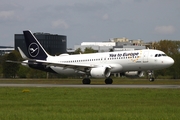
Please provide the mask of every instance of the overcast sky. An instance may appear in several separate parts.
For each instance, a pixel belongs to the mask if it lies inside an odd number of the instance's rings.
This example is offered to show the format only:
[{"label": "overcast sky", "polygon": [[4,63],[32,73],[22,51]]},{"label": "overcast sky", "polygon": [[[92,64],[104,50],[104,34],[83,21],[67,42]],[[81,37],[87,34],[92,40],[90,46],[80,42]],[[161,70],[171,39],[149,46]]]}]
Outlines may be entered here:
[{"label": "overcast sky", "polygon": [[96,42],[107,41],[111,38],[120,38],[125,37],[129,39],[141,39],[146,42],[153,41],[158,41],[162,39],[176,40],[180,40],[180,0],[0,0],[0,46],[8,45],[9,46],[14,46],[14,34],[22,34],[22,30],[31,30],[33,33],[38,32],[42,32],[63,35],[67,35],[67,46],[72,48],[82,42]]}]

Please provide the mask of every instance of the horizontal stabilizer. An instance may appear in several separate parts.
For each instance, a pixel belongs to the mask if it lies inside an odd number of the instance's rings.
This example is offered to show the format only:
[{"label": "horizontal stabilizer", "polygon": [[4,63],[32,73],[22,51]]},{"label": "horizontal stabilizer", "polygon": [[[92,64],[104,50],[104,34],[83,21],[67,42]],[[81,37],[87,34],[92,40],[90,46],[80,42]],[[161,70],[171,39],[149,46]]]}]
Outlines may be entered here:
[{"label": "horizontal stabilizer", "polygon": [[21,64],[23,62],[19,61],[6,60],[6,62],[13,63],[20,63]]}]

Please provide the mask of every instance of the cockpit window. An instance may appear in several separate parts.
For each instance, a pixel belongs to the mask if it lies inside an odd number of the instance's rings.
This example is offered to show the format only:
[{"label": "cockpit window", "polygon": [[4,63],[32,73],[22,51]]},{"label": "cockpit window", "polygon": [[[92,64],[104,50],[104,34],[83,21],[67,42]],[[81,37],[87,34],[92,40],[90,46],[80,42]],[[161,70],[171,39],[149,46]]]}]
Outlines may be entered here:
[{"label": "cockpit window", "polygon": [[168,56],[165,54],[155,54],[155,57]]},{"label": "cockpit window", "polygon": [[168,56],[166,54],[162,54],[162,56]]}]

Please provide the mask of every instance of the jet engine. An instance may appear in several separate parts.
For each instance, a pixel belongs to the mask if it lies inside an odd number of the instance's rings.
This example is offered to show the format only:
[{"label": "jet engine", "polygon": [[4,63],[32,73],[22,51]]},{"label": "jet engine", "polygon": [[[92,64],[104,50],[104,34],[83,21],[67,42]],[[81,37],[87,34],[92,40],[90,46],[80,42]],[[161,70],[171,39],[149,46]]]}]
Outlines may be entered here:
[{"label": "jet engine", "polygon": [[90,75],[95,78],[102,78],[106,77],[106,78],[110,76],[111,72],[110,73],[110,68],[106,67],[98,67],[96,68],[92,68],[90,72]]},{"label": "jet engine", "polygon": [[134,78],[139,77],[143,77],[144,76],[143,71],[127,71],[129,72],[121,73],[122,77],[124,74],[124,76]]}]

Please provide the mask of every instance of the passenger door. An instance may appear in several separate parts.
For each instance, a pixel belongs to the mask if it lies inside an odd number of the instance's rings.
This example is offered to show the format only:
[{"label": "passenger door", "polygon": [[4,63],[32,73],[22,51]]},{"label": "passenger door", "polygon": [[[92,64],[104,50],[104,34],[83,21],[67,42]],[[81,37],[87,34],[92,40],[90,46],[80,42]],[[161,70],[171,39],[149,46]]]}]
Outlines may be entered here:
[{"label": "passenger door", "polygon": [[144,51],[143,54],[143,63],[148,63],[148,57],[149,51]]}]

